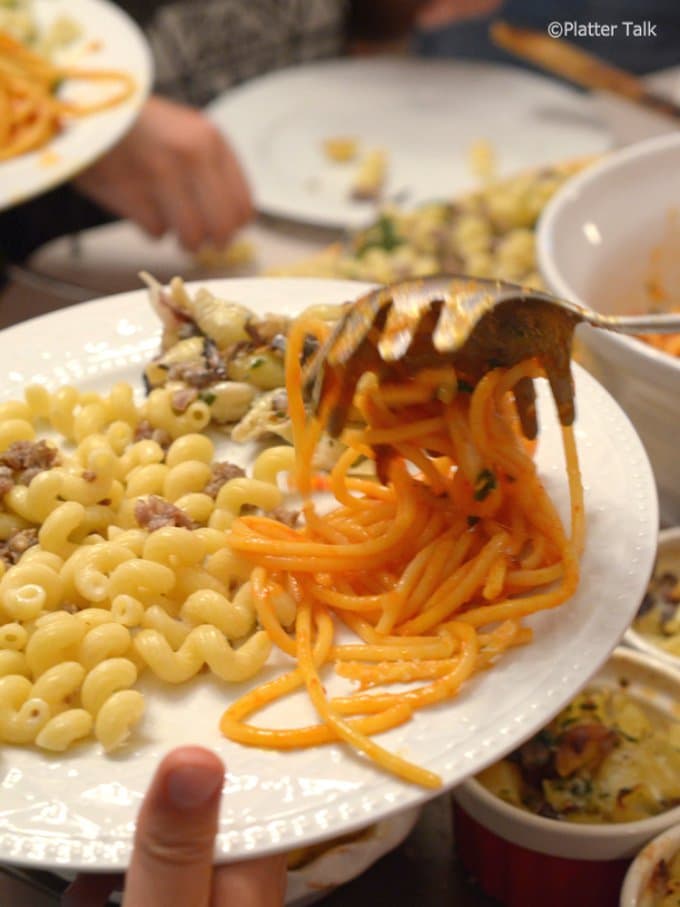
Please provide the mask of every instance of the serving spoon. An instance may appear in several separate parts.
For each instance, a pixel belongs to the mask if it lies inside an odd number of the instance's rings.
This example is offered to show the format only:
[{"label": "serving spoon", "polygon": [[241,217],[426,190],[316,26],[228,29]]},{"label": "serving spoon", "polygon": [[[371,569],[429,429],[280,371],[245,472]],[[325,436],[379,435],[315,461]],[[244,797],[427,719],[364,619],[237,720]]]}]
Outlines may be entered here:
[{"label": "serving spoon", "polygon": [[[574,330],[582,321],[602,329],[628,334],[680,332],[680,313],[633,316],[603,315],[581,305],[542,292],[503,281],[451,275],[440,275],[402,282],[376,289],[347,305],[335,328],[305,370],[305,385],[311,396],[313,410],[317,413],[328,400],[331,384],[334,388],[327,425],[330,434],[337,437],[344,427],[358,380],[365,371],[376,371],[381,378],[403,379],[423,369],[450,363],[458,375],[476,383],[490,368],[512,366],[528,358],[537,358],[546,373],[562,425],[571,425],[575,417],[574,390],[570,362]],[[514,388],[516,406],[524,435],[533,439],[538,431],[533,380],[523,377]]]}]

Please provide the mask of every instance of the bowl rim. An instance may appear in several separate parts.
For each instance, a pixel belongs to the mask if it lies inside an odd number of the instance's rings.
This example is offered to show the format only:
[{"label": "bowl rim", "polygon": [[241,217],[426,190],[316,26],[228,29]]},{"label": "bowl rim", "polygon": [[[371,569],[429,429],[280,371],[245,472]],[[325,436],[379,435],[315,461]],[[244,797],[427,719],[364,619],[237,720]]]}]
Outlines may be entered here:
[{"label": "bowl rim", "polygon": [[[508,803],[489,791],[473,777],[469,777],[453,791],[463,790],[466,796],[481,803],[491,812],[496,812],[509,824],[520,825],[533,832],[538,840],[542,833],[554,837],[558,835],[566,841],[574,842],[585,839],[593,842],[610,841],[614,838],[624,841],[629,838],[649,840],[667,829],[671,825],[680,822],[680,804],[655,816],[640,820],[617,823],[594,824],[561,822],[534,814]],[[622,660],[661,674],[680,688],[680,672],[650,655],[622,646],[617,646],[603,668],[614,659]],[[596,681],[599,671],[591,680]]]},{"label": "bowl rim", "polygon": [[[560,297],[579,303],[587,308],[594,308],[572,288],[567,278],[557,266],[554,251],[556,244],[555,236],[556,226],[564,209],[593,184],[610,172],[622,168],[645,157],[654,157],[657,153],[676,148],[680,154],[680,133],[670,133],[643,140],[618,150],[606,153],[604,157],[568,179],[550,199],[540,215],[536,229],[536,253],[538,269],[551,292]],[[669,374],[680,373],[680,357],[673,357],[641,341],[617,333],[593,329],[592,335],[619,351],[637,356],[643,361],[667,370]]]},{"label": "bowl rim", "polygon": [[[637,632],[631,625],[624,634],[624,642],[636,650],[659,660],[659,662],[680,672],[680,657],[661,649],[643,635]],[[677,547],[680,555],[680,525],[661,529],[658,534],[657,559],[663,548]]]},{"label": "bowl rim", "polygon": [[620,895],[619,907],[644,907],[640,897],[652,874],[660,860],[673,855],[680,850],[680,823],[671,827],[651,840],[639,852],[631,863],[625,875]]}]

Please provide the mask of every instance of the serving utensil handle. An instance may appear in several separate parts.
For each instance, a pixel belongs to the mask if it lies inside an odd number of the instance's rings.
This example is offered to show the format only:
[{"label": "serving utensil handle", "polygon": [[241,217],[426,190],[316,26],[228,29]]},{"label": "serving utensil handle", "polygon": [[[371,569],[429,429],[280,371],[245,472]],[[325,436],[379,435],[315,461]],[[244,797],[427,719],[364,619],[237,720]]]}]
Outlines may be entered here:
[{"label": "serving utensil handle", "polygon": [[626,334],[648,334],[657,333],[662,334],[680,332],[680,313],[665,313],[661,314],[622,316],[609,316],[599,315],[585,320],[598,327]]}]

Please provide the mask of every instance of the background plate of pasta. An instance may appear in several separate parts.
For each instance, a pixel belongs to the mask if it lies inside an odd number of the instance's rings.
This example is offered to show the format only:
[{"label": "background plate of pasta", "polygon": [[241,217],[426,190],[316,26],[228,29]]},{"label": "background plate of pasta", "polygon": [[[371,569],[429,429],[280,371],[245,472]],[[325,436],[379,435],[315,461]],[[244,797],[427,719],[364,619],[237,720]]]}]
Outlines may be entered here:
[{"label": "background plate of pasta", "polygon": [[[586,101],[570,88],[535,73],[484,61],[427,59],[404,55],[379,55],[310,62],[257,77],[215,98],[208,107],[209,116],[234,144],[255,192],[256,207],[266,214],[338,229],[361,229],[372,223],[378,210],[391,201],[406,201],[409,207],[440,198],[443,187],[456,196],[475,187],[475,175],[484,179],[495,172],[498,178],[555,161],[602,153],[610,146],[608,133],[592,118]],[[502,102],[506,92],[511,92],[515,103],[512,114]],[[492,149],[488,141],[501,132],[504,139]]]},{"label": "background plate of pasta", "polygon": [[0,6],[0,209],[10,207],[66,181],[110,148],[132,125],[150,89],[153,66],[147,42],[135,23],[117,6],[104,0],[11,0]]},{"label": "background plate of pasta", "polygon": [[[580,368],[575,368],[578,414],[574,435],[581,467],[587,534],[578,567],[569,566],[570,458],[543,379],[538,378],[540,433],[535,452],[516,446],[517,476],[485,474],[468,496],[464,520],[456,522],[445,494],[434,488],[447,464],[433,455],[445,417],[430,418],[421,440],[432,458],[419,471],[392,465],[384,485],[372,470],[366,439],[385,442],[372,411],[387,412],[404,387],[384,386],[381,410],[367,381],[351,429],[310,473],[315,511],[300,501],[301,482],[282,422],[310,424],[295,391],[298,358],[337,313],[337,305],[358,296],[369,285],[332,280],[269,277],[151,288],[164,331],[142,290],[81,305],[11,328],[0,335],[5,370],[0,399],[0,529],[3,563],[0,581],[0,858],[11,863],[105,870],[124,868],[129,858],[135,814],[158,759],[176,744],[197,743],[216,749],[229,766],[217,845],[220,860],[295,848],[343,834],[418,803],[490,765],[550,720],[603,663],[636,612],[653,563],[659,512],[647,457],[628,420],[602,388]],[[523,519],[495,506],[524,482],[521,463],[533,463],[531,512],[554,506],[544,540],[511,545]],[[466,414],[487,405],[461,380],[439,375],[428,405],[448,407],[466,393],[452,438],[466,432]],[[521,619],[508,615],[504,585],[532,612]],[[399,582],[392,575],[415,535],[418,551]],[[542,556],[560,549],[567,560],[543,567]],[[411,404],[428,382],[422,377],[407,389]],[[271,419],[265,433],[250,430],[263,412]],[[499,385],[496,413],[501,422],[508,413]],[[285,347],[285,386],[274,358]],[[329,492],[357,508],[351,519]],[[391,443],[403,442],[403,424]]]}]

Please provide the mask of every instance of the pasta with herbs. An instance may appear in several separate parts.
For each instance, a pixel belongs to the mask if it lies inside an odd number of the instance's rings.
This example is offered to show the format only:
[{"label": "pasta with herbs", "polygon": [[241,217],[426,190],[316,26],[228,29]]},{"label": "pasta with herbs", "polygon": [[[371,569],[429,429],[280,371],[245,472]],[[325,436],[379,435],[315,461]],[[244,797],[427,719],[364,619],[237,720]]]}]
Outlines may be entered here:
[{"label": "pasta with herbs", "polygon": [[[278,474],[290,463],[289,451],[270,448],[256,460],[253,479],[233,463],[216,461],[214,443],[205,435],[187,431],[194,422],[170,423],[149,398],[137,407],[130,386],[118,383],[105,396],[64,387],[52,392],[38,386],[27,387],[24,400],[0,403],[0,742],[62,751],[81,740],[93,737],[108,751],[123,745],[144,714],[144,697],[135,687],[139,675],[147,670],[169,684],[185,683],[205,667],[225,682],[243,681],[257,673],[269,656],[271,639],[259,626],[248,564],[229,548],[224,530],[247,506],[268,512],[282,503]],[[277,601],[277,615],[286,627],[295,620],[295,603],[284,594]],[[37,436],[41,430],[62,435],[61,444]]]},{"label": "pasta with herbs", "polygon": [[355,232],[345,244],[336,242],[308,258],[270,271],[276,275],[327,277],[373,281],[386,284],[404,279],[441,273],[464,274],[473,277],[498,278],[541,289],[543,282],[538,272],[535,251],[535,227],[541,212],[549,200],[568,178],[584,166],[583,161],[526,171],[500,179],[484,179],[480,188],[462,196],[430,202],[411,207],[392,203],[382,205],[379,215],[372,226]]},{"label": "pasta with herbs", "polygon": [[[227,709],[220,726],[227,737],[249,745],[288,749],[341,739],[402,779],[433,788],[441,783],[437,775],[378,745],[371,736],[407,721],[416,710],[452,697],[475,672],[488,666],[509,647],[529,641],[532,633],[520,623],[524,616],[563,604],[577,589],[584,528],[582,489],[572,429],[562,429],[571,497],[572,527],[568,534],[538,476],[529,446],[520,433],[511,391],[521,379],[540,377],[542,371],[533,359],[510,369],[493,369],[474,385],[447,368],[422,370],[381,383],[374,374],[364,375],[352,402],[360,425],[345,429],[342,438],[347,447],[327,480],[311,472],[312,455],[338,393],[332,374],[320,402],[321,418],[308,420],[302,400],[300,354],[306,332],[325,328],[299,319],[288,336],[287,388],[297,456],[296,481],[303,494],[322,486],[334,494],[338,507],[322,514],[307,497],[302,528],[287,527],[263,516],[241,516],[232,523],[229,546],[253,564],[252,587],[259,619],[276,645],[295,661],[291,671],[246,694]],[[297,688],[305,688],[322,723],[302,728],[274,729],[246,723],[251,714]],[[320,675],[332,663],[337,674],[359,684],[356,695],[328,696]],[[284,592],[296,601],[297,613],[294,636],[277,621],[272,602]],[[347,471],[360,456],[375,459],[380,481],[349,476]],[[347,645],[334,642],[334,627],[337,620],[353,631],[361,641]],[[383,689],[390,684],[415,682],[419,685],[395,692]]]}]

